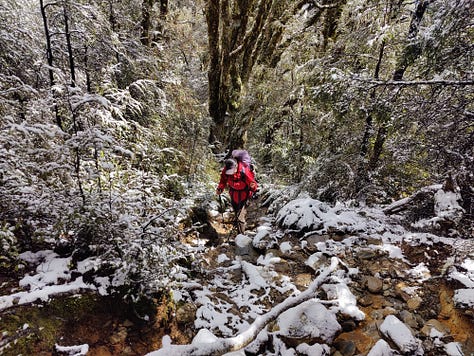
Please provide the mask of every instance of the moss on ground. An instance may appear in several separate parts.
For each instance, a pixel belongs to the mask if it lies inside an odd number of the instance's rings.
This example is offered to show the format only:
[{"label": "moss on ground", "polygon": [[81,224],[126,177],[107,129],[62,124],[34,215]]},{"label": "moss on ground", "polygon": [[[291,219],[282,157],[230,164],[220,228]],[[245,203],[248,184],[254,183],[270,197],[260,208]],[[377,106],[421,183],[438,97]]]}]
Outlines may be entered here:
[{"label": "moss on ground", "polygon": [[45,350],[54,351],[54,344],[59,343],[67,324],[79,320],[88,314],[92,313],[98,307],[99,299],[91,294],[78,297],[67,297],[54,299],[48,304],[44,305],[22,306],[11,308],[3,312],[0,317],[0,329],[2,332],[2,338],[0,344],[0,354],[7,356],[12,355],[46,355]]}]

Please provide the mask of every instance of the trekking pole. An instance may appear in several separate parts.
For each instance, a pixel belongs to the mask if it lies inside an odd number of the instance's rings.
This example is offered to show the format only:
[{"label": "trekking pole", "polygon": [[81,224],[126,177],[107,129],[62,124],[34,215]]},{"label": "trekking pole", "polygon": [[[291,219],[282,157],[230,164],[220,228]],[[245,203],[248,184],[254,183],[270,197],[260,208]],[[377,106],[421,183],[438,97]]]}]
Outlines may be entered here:
[{"label": "trekking pole", "polygon": [[221,213],[222,218],[222,222],[224,225],[224,215],[225,205],[222,198],[221,194],[218,195],[219,205],[219,209]]}]

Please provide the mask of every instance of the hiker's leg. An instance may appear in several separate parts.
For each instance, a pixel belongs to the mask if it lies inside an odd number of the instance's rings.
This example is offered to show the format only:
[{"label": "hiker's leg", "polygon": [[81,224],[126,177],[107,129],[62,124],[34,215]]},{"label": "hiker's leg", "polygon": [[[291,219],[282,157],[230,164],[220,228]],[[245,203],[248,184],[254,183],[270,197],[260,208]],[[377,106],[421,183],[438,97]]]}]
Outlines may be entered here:
[{"label": "hiker's leg", "polygon": [[231,201],[231,203],[233,210],[234,214],[233,221],[233,225],[238,231],[238,217],[241,206],[233,201]]},{"label": "hiker's leg", "polygon": [[246,204],[241,204],[241,205],[240,209],[236,212],[236,220],[238,232],[241,234],[243,234],[245,233],[246,223]]}]

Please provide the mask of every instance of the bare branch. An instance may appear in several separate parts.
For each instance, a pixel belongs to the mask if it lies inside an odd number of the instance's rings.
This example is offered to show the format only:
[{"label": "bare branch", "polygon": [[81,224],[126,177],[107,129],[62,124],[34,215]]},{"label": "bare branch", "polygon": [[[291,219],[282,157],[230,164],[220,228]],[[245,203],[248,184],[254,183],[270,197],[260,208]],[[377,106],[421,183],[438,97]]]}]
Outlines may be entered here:
[{"label": "bare branch", "polygon": [[408,81],[390,80],[386,81],[378,80],[364,79],[356,78],[356,80],[364,82],[372,85],[372,87],[385,86],[406,86],[429,85],[434,85],[455,86],[467,86],[474,85],[474,80],[422,80]]},{"label": "bare branch", "polygon": [[338,7],[340,4],[339,0],[331,4],[321,4],[317,1],[313,1],[314,6],[321,10],[328,9],[330,9]]}]

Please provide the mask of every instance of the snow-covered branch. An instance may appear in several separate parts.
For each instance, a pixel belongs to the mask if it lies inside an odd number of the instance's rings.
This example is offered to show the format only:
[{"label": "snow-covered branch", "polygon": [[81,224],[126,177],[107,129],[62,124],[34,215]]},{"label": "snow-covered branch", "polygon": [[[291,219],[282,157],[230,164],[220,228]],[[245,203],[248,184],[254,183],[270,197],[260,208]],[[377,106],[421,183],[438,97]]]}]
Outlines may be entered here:
[{"label": "snow-covered branch", "polygon": [[323,270],[304,292],[296,296],[287,299],[273,308],[267,313],[261,316],[257,317],[247,330],[231,338],[218,338],[214,341],[209,343],[195,343],[187,345],[169,345],[157,351],[151,352],[146,356],[172,356],[177,355],[182,356],[217,355],[222,355],[228,352],[239,350],[250,344],[267,325],[278,318],[278,316],[287,310],[315,297],[316,292],[328,277],[331,273],[335,271],[339,261],[335,256],[331,260],[331,265],[327,268]]},{"label": "snow-covered branch", "polygon": [[314,6],[321,10],[326,9],[330,9],[335,8],[341,5],[340,4],[338,1],[337,1],[333,3],[329,4],[321,4],[321,3],[317,1],[313,1]]},{"label": "snow-covered branch", "polygon": [[380,86],[406,86],[429,85],[434,85],[457,86],[467,86],[474,85],[474,80],[420,80],[410,81],[402,80],[404,81],[390,80],[385,81],[381,80],[356,79],[372,85],[372,88]]}]

